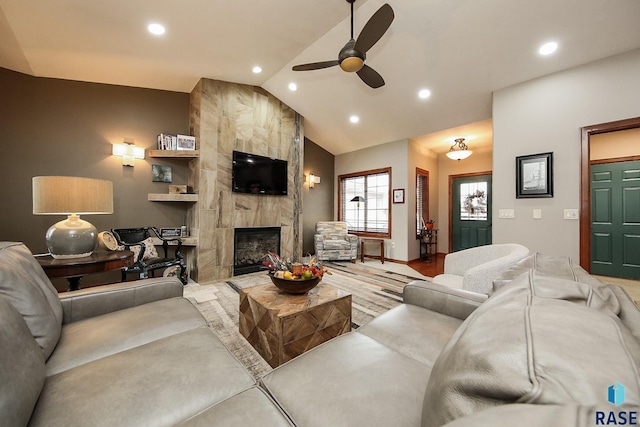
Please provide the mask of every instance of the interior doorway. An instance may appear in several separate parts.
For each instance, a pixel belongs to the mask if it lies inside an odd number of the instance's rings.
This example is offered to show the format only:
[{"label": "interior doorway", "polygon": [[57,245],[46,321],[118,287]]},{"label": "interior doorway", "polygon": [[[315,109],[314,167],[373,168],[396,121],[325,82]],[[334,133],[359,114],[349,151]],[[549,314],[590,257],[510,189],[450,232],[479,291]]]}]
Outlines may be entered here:
[{"label": "interior doorway", "polygon": [[491,244],[492,240],[492,172],[480,172],[470,174],[450,175],[449,180],[450,195],[449,200],[450,225],[449,234],[449,252],[453,252],[474,247]]},{"label": "interior doorway", "polygon": [[592,159],[592,144],[599,135],[640,128],[640,117],[595,125],[582,128],[581,149],[580,230],[580,265],[591,273],[615,277],[640,278],[640,256],[637,250],[640,245],[640,217],[635,206],[640,202],[640,173],[636,167],[640,162],[640,147],[633,152],[619,155],[612,148],[610,158]]}]

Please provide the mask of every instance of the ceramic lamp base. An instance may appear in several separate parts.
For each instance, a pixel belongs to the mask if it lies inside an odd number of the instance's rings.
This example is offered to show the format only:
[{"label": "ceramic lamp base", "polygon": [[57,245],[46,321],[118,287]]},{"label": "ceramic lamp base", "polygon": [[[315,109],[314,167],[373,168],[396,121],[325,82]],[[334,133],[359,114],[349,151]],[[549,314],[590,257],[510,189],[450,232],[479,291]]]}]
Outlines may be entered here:
[{"label": "ceramic lamp base", "polygon": [[78,215],[72,214],[65,220],[58,222],[50,227],[46,234],[46,243],[49,251],[54,259],[59,259],[79,258],[90,256],[95,249],[97,244],[97,229],[90,223],[79,218]]}]

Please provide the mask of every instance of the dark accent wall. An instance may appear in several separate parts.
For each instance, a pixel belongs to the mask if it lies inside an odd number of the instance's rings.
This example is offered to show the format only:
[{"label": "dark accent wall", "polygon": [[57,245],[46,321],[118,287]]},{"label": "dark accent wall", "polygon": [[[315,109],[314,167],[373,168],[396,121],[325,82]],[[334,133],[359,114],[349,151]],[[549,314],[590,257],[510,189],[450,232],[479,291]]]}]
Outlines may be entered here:
[{"label": "dark accent wall", "polygon": [[334,187],[335,183],[334,172],[334,155],[319,146],[305,137],[304,142],[304,161],[303,172],[306,178],[311,173],[321,178],[321,183],[314,186],[314,188],[309,188],[309,184],[305,182],[303,193],[303,205],[304,209],[303,222],[303,254],[315,253],[313,238],[315,231],[315,226],[318,221],[329,221],[334,220]]},{"label": "dark accent wall", "polygon": [[0,188],[0,241],[22,241],[35,253],[46,252],[44,237],[47,227],[64,218],[60,216],[36,216],[32,214],[31,178],[40,175],[66,175],[106,179],[112,181],[114,186],[114,213],[110,215],[87,215],[85,219],[91,222],[100,230],[118,227],[153,225],[160,227],[180,226],[187,208],[182,204],[147,202],[147,193],[168,193],[168,184],[151,182],[151,164],[164,164],[173,166],[173,184],[187,184],[188,168],[185,162],[147,158],[136,161],[135,168],[123,167],[121,159],[111,155],[112,144],[122,142],[124,138],[133,138],[136,145],[147,149],[156,147],[156,135],[162,132],[187,134],[189,130],[189,94],[148,89],[34,77],[0,68],[0,174],[2,181]]}]

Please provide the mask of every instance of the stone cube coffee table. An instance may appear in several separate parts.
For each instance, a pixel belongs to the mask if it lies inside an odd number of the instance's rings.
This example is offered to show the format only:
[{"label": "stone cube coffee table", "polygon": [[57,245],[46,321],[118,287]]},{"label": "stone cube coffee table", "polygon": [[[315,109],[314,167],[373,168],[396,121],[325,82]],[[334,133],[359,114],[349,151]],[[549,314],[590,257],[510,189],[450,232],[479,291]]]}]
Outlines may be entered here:
[{"label": "stone cube coffee table", "polygon": [[351,330],[351,317],[352,299],[351,294],[326,284],[321,283],[306,294],[296,295],[284,293],[272,284],[256,286],[240,290],[239,331],[257,351],[272,367],[276,367],[322,343]]}]

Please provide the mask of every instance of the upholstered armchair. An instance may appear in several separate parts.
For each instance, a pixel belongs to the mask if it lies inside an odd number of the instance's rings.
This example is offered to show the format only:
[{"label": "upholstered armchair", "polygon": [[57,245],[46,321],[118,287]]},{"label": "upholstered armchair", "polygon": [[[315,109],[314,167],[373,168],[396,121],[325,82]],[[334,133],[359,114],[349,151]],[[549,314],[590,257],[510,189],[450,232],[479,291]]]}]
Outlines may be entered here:
[{"label": "upholstered armchair", "polygon": [[433,278],[433,283],[484,294],[491,293],[493,282],[502,273],[529,254],[529,249],[519,244],[495,244],[476,247],[451,253],[445,256],[444,273]]},{"label": "upholstered armchair", "polygon": [[314,236],[315,256],[319,261],[330,260],[349,260],[354,263],[357,257],[358,245],[358,236],[348,234],[347,223],[336,221],[328,221],[326,222],[318,222],[316,225],[316,233]]}]

